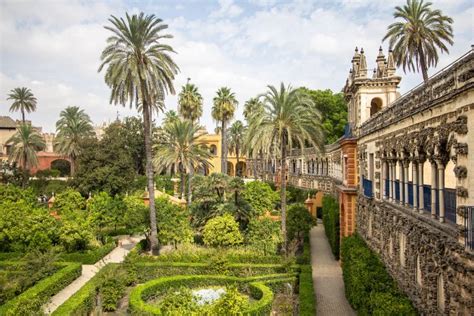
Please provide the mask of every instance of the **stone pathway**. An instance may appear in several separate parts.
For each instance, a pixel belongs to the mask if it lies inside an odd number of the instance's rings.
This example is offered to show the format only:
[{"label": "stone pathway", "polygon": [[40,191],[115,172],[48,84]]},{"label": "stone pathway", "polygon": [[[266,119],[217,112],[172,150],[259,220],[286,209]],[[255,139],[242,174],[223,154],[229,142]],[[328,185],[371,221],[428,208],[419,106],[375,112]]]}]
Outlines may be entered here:
[{"label": "stone pathway", "polygon": [[113,250],[99,261],[93,265],[82,265],[82,275],[58,293],[51,298],[49,302],[45,305],[44,309],[47,314],[51,314],[53,312],[83,286],[88,281],[93,277],[108,263],[119,263],[123,261],[125,257],[130,251],[142,238],[138,237],[128,237],[119,239],[119,245]]},{"label": "stone pathway", "polygon": [[331,251],[322,223],[317,226],[313,227],[310,233],[311,251],[312,272],[316,298],[317,302],[317,316],[332,316],[357,315],[348,302],[345,296],[342,274],[342,270],[338,261],[336,261]]}]

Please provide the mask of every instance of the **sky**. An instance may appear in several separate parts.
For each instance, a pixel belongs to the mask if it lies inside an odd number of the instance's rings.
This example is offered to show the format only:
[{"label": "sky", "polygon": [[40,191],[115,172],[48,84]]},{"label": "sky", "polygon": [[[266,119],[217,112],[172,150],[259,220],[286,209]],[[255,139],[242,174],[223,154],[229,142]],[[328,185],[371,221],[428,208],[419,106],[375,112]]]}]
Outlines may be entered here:
[{"label": "sky", "polygon": [[[19,119],[20,113],[9,113],[10,101],[6,100],[10,90],[16,87],[29,87],[38,99],[37,111],[26,116],[37,126],[43,126],[43,131],[53,132],[61,110],[73,105],[84,109],[96,125],[139,113],[135,110],[109,104],[110,90],[104,82],[104,73],[98,73],[100,56],[110,32],[105,29],[110,15],[122,17],[126,12],[154,14],[168,24],[167,32],[174,37],[165,41],[177,51],[173,57],[181,70],[174,82],[177,92],[188,78],[197,85],[204,99],[204,112],[200,122],[212,132],[216,125],[211,116],[212,99],[218,88],[226,86],[232,89],[239,103],[235,119],[242,119],[243,106],[246,100],[266,91],[267,85],[290,84],[294,87],[304,86],[313,89],[330,89],[339,92],[345,84],[355,47],[364,47],[369,68],[374,68],[379,45],[387,55],[388,44],[381,41],[391,21],[395,5],[403,5],[406,1],[374,0],[320,0],[306,1],[250,0],[122,1],[0,0],[0,114]],[[428,70],[432,75],[468,51],[474,43],[474,6],[472,0],[432,0],[433,6],[454,19],[454,42],[449,55],[441,55],[437,68]],[[397,73],[403,77],[400,87],[400,93],[406,92],[421,82],[421,74],[404,73],[400,68]],[[176,109],[177,96],[168,95],[165,100],[166,110]]]}]

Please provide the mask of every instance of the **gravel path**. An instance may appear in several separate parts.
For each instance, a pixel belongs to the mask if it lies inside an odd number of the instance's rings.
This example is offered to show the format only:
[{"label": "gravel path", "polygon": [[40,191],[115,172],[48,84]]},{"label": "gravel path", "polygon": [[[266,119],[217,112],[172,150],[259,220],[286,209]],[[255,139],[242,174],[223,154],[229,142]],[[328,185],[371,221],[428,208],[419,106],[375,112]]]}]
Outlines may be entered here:
[{"label": "gravel path", "polygon": [[324,226],[321,224],[312,228],[311,233],[311,257],[313,273],[313,279],[317,304],[317,316],[333,316],[356,315],[354,311],[346,299],[344,291],[344,285],[342,275],[342,271],[339,262],[335,260],[330,248],[327,238],[324,231]]},{"label": "gravel path", "polygon": [[88,281],[97,274],[98,271],[108,263],[119,263],[123,261],[125,257],[141,238],[133,238],[127,237],[119,241],[119,245],[107,255],[99,261],[93,265],[82,265],[82,275],[58,293],[51,298],[49,302],[45,305],[44,309],[47,314],[51,314],[53,312],[83,286]]}]

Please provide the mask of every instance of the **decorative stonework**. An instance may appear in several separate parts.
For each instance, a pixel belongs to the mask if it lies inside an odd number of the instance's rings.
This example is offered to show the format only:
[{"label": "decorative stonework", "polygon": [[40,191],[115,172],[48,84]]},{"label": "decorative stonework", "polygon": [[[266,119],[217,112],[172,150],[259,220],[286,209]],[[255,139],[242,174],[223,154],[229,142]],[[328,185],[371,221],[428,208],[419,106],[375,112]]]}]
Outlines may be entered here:
[{"label": "decorative stonework", "polygon": [[458,196],[462,198],[467,198],[468,196],[468,190],[466,188],[459,186],[456,188],[456,192],[457,196]]},{"label": "decorative stonework", "polygon": [[463,179],[467,178],[467,168],[464,166],[456,166],[454,169],[455,176],[459,179]]},{"label": "decorative stonework", "polygon": [[[359,196],[357,218],[358,232],[367,242],[370,247],[380,255],[390,273],[413,302],[419,311],[426,315],[443,315],[438,309],[437,294],[437,282],[438,276],[442,275],[444,280],[445,310],[454,315],[468,315],[474,313],[474,268],[472,264],[474,255],[465,251],[455,238],[459,233],[457,228],[447,230],[429,217],[421,221],[421,216],[409,210],[403,211],[403,207],[397,207],[391,204]],[[404,253],[405,261],[404,268],[400,263],[400,244],[399,239],[402,234],[406,236]],[[369,218],[371,218],[371,234],[369,234]],[[392,243],[386,243],[394,238]],[[421,285],[416,281],[421,279]],[[417,265],[417,256],[420,260]]]}]

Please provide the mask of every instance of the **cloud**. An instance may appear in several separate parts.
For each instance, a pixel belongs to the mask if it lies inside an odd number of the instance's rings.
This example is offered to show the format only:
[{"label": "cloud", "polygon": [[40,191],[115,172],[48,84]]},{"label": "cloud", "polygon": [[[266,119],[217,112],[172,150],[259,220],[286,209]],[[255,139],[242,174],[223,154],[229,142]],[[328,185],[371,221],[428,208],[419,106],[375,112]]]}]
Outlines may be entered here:
[{"label": "cloud", "polygon": [[210,17],[213,18],[234,18],[240,15],[243,11],[243,9],[239,6],[235,4],[234,4],[233,0],[219,0],[219,6],[218,10],[211,12]]},{"label": "cloud", "polygon": [[[236,118],[242,118],[243,105],[247,99],[265,91],[268,84],[277,85],[281,82],[290,83],[295,87],[304,86],[315,89],[332,89],[339,92],[346,80],[355,45],[365,48],[369,68],[374,67],[377,52],[388,23],[392,20],[393,7],[404,2],[342,0],[336,1],[289,1],[259,0],[240,1],[224,0],[214,4],[200,1],[177,1],[172,3],[134,2],[132,6],[124,2],[42,1],[30,2],[8,1],[0,2],[0,101],[0,116],[7,112],[8,104],[5,99],[9,90],[18,86],[29,86],[39,100],[38,111],[31,115],[35,124],[44,126],[46,130],[52,131],[61,109],[69,105],[82,106],[96,123],[114,119],[120,110],[120,116],[137,114],[135,111],[109,105],[109,88],[104,84],[103,73],[97,73],[101,51],[109,34],[103,27],[111,14],[123,16],[123,12],[157,12],[169,26],[167,33],[173,34],[174,38],[166,41],[178,52],[173,57],[182,71],[174,81],[178,92],[189,76],[198,87],[204,98],[204,114],[201,122],[212,131],[215,125],[211,117],[212,100],[218,87],[227,86],[234,91],[240,104]],[[434,4],[454,18],[455,45],[450,49],[451,55],[442,55],[438,69],[448,64],[469,49],[473,38],[472,30],[474,9],[468,0],[442,0]],[[399,70],[402,76],[401,91],[406,91],[421,81],[421,74],[405,74]],[[177,96],[167,96],[165,102],[168,109],[176,109]]]}]

